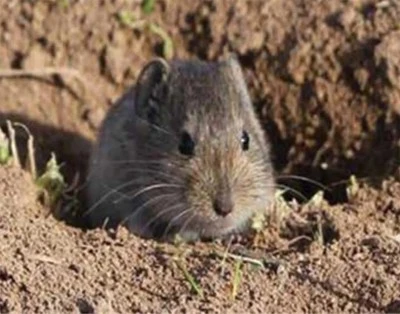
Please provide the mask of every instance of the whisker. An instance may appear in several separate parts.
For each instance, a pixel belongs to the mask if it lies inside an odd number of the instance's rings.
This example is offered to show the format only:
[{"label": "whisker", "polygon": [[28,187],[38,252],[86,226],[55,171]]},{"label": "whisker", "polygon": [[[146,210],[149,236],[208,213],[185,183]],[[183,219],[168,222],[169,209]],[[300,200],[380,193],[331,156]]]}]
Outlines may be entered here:
[{"label": "whisker", "polygon": [[139,160],[131,159],[127,159],[109,160],[103,159],[98,161],[99,163],[116,164],[158,164],[164,165],[166,161],[164,160],[143,160],[137,159]]},{"label": "whisker", "polygon": [[129,168],[125,170],[128,173],[141,173],[146,174],[146,173],[159,175],[171,179],[176,180],[177,183],[183,183],[183,179],[181,177],[177,176],[171,174],[156,170],[151,169],[139,168]]},{"label": "whisker", "polygon": [[137,197],[141,195],[146,192],[148,192],[152,190],[160,188],[167,187],[183,188],[183,186],[182,185],[174,184],[170,184],[163,183],[159,184],[156,184],[149,186],[146,187],[137,192],[132,196],[126,195],[124,195],[120,198],[119,199],[114,201],[113,203],[116,204],[120,202],[125,199],[132,201]]},{"label": "whisker", "polygon": [[284,192],[288,191],[300,197],[303,201],[307,201],[308,200],[306,196],[300,192],[295,189],[282,184],[276,184],[275,186],[279,188],[283,188],[285,190]]},{"label": "whisker", "polygon": [[[384,177],[382,176],[366,176],[364,177],[358,177],[356,178],[357,182],[367,182],[371,180],[381,179]],[[346,179],[340,180],[329,184],[330,187],[335,187],[341,185],[349,184],[351,181],[350,176]]]},{"label": "whisker", "polygon": [[179,228],[178,234],[182,234],[185,230],[189,224],[193,219],[194,218],[198,215],[194,212],[184,223],[180,229]]},{"label": "whisker", "polygon": [[170,220],[165,229],[163,233],[163,237],[167,235],[169,231],[172,226],[174,221],[178,220],[178,219],[186,214],[194,210],[192,208],[188,208],[180,213]]},{"label": "whisker", "polygon": [[104,201],[114,193],[118,193],[123,194],[118,191],[130,185],[131,185],[133,180],[122,184],[115,188],[112,188],[108,186],[110,189],[111,190],[104,195],[87,210],[83,215],[84,217],[96,208]]},{"label": "whisker", "polygon": [[156,196],[148,200],[142,204],[142,205],[135,209],[133,213],[129,215],[121,221],[121,224],[123,224],[130,220],[134,218],[144,209],[150,204],[163,198],[175,195],[175,193],[171,193],[169,194],[164,194]]},{"label": "whisker", "polygon": [[287,178],[290,179],[294,179],[311,183],[317,186],[326,191],[327,191],[331,192],[332,190],[328,187],[324,185],[323,184],[316,181],[315,180],[300,176],[294,175],[280,175],[276,178],[278,179],[283,178],[283,179]]},{"label": "whisker", "polygon": [[144,226],[142,227],[141,232],[146,230],[149,226],[155,222],[165,214],[170,212],[180,207],[181,207],[185,206],[181,203],[178,203],[161,210],[159,213],[152,218],[148,220]]}]

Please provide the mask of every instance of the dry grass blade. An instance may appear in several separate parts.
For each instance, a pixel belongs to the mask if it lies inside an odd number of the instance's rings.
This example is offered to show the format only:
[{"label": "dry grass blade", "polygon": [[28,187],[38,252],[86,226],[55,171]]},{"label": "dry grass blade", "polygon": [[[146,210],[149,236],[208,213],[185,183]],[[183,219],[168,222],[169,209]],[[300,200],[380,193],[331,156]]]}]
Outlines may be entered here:
[{"label": "dry grass blade", "polygon": [[28,137],[27,147],[28,151],[28,161],[27,159],[29,170],[33,178],[36,179],[37,177],[36,163],[34,155],[34,138],[29,130],[25,125],[21,123],[15,122],[14,125],[22,128],[27,133]]},{"label": "dry grass blade", "polygon": [[392,239],[398,243],[400,243],[400,234],[398,234],[396,235],[391,237],[391,239]]},{"label": "dry grass blade", "polygon": [[11,150],[11,154],[13,157],[14,166],[18,167],[16,168],[21,168],[21,164],[18,151],[16,144],[16,140],[15,129],[14,129],[12,124],[11,121],[8,120],[6,121],[10,139]]},{"label": "dry grass blade", "polygon": [[45,263],[49,263],[59,265],[63,264],[62,263],[62,262],[53,258],[43,255],[28,255],[30,256],[26,256],[30,259],[40,261]]},{"label": "dry grass blade", "polygon": [[264,264],[262,260],[257,259],[241,255],[225,252],[223,254],[218,252],[216,252],[216,254],[224,259],[225,258],[230,258],[236,260],[240,260],[243,262],[252,264],[259,267],[264,268]]}]

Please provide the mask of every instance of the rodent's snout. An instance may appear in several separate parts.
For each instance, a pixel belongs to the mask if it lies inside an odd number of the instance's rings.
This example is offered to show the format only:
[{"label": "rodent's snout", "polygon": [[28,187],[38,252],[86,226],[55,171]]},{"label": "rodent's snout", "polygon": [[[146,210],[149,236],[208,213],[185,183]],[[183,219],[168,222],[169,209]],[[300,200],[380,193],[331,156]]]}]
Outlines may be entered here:
[{"label": "rodent's snout", "polygon": [[213,208],[216,214],[223,217],[227,216],[227,215],[233,211],[234,206],[232,198],[229,191],[222,191],[218,192],[213,201]]}]

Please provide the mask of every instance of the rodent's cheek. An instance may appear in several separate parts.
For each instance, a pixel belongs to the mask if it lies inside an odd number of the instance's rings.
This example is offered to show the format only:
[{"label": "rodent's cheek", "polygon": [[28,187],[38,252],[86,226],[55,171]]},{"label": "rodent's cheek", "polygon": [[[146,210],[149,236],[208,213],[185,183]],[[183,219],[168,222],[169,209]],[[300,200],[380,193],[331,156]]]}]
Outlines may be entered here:
[{"label": "rodent's cheek", "polygon": [[272,182],[266,177],[261,180],[258,179],[253,181],[251,180],[244,180],[242,184],[235,186],[233,193],[235,206],[235,210],[237,215],[244,215],[251,214],[268,211],[269,206],[272,204],[274,196],[274,187]]},{"label": "rodent's cheek", "polygon": [[188,191],[188,195],[187,199],[188,205],[194,211],[198,217],[202,217],[206,219],[213,220],[217,219],[216,218],[216,214],[213,212],[212,207],[212,202],[210,198],[205,191],[201,191],[197,190],[195,191],[191,190],[193,191]]}]

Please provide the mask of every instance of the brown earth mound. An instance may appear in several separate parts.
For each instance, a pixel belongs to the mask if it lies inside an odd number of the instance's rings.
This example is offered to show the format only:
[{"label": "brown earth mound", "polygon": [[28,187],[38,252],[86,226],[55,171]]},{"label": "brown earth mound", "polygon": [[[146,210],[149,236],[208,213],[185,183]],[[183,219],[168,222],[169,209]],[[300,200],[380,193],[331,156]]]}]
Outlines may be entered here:
[{"label": "brown earth mound", "polygon": [[[237,263],[229,258],[224,261],[225,245],[208,243],[176,246],[143,240],[127,233],[124,227],[115,234],[99,230],[86,232],[66,226],[53,218],[36,201],[35,189],[29,176],[12,167],[0,167],[0,190],[2,194],[0,202],[0,312],[94,312],[102,313],[121,312],[183,312],[187,311],[234,312],[393,312],[400,311],[400,223],[400,184],[392,181],[385,182],[379,191],[368,188],[361,188],[350,204],[330,207],[326,205],[295,207],[292,213],[298,218],[286,221],[285,236],[279,236],[272,224],[252,245],[237,243],[230,246],[230,252],[252,257],[255,263],[245,262],[240,266],[241,279],[238,285],[236,299],[232,299]],[[334,232],[323,232],[321,243],[313,239],[312,223],[319,214]],[[182,265],[197,282],[204,296],[196,294],[186,278]]]}]

